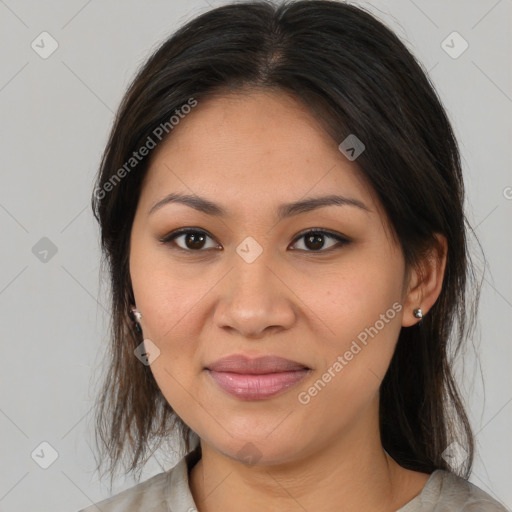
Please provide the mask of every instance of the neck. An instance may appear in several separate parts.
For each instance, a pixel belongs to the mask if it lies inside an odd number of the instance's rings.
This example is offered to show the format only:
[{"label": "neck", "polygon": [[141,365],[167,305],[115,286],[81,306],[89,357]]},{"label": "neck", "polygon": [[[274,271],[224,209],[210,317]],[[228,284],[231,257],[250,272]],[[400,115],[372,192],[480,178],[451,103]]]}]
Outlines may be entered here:
[{"label": "neck", "polygon": [[[249,465],[219,452],[201,439],[202,457],[190,471],[189,486],[199,512],[278,510],[282,512],[295,511],[301,508],[307,510],[339,511],[341,505],[344,512],[356,512],[377,510],[394,512],[416,496],[422,489],[429,475],[407,470],[398,465],[382,448],[378,425],[367,418],[362,418],[356,427],[336,436],[326,436],[308,451],[304,450],[285,462],[266,464],[261,461],[254,465]],[[364,430],[363,425],[371,426]],[[372,415],[369,407],[367,414]]]}]

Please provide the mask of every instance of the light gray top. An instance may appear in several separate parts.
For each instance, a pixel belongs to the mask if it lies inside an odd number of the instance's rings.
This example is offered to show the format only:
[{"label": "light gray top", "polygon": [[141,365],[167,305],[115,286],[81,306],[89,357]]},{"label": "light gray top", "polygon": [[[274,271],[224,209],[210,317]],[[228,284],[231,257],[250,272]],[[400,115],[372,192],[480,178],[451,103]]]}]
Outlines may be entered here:
[{"label": "light gray top", "polygon": [[[197,508],[189,488],[189,471],[200,458],[200,445],[186,455],[171,469],[156,475],[112,497],[83,509],[78,512],[196,512]],[[448,471],[436,470],[431,475],[420,494],[419,494],[396,512],[508,512],[507,509],[480,488]]]}]

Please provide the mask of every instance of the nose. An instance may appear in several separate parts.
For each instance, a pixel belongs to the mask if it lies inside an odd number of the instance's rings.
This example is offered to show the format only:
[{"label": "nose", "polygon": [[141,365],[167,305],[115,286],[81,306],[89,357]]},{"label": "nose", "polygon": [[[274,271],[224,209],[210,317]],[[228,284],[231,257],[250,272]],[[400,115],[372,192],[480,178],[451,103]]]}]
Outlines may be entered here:
[{"label": "nose", "polygon": [[296,298],[291,281],[275,262],[271,262],[265,251],[253,261],[249,263],[237,254],[233,257],[233,268],[217,287],[217,305],[215,309],[214,321],[218,328],[235,332],[245,338],[260,339],[271,332],[289,329],[296,322],[298,308],[294,302]]}]

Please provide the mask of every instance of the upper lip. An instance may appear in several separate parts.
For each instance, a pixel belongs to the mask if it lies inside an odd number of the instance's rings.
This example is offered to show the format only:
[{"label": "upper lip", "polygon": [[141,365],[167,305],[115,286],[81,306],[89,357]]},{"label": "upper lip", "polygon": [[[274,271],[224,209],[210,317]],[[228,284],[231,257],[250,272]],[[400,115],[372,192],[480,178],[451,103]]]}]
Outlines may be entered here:
[{"label": "upper lip", "polygon": [[220,359],[206,366],[206,369],[221,372],[227,372],[243,374],[265,374],[300,370],[309,368],[304,364],[276,356],[268,355],[255,358],[250,358],[241,354],[235,354]]}]

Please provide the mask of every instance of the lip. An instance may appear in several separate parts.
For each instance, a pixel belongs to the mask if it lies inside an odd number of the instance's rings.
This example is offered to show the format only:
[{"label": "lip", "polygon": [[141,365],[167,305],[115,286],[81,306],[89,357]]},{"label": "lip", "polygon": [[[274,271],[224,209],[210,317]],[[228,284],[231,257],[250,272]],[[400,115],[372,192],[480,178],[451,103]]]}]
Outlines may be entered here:
[{"label": "lip", "polygon": [[222,390],[235,397],[246,400],[260,400],[272,397],[296,385],[310,373],[311,369],[300,363],[275,356],[264,356],[252,359],[240,354],[226,357],[208,365],[205,369],[212,379]]},{"label": "lip", "polygon": [[256,375],[285,372],[309,369],[307,365],[277,356],[269,355],[262,356],[255,358],[250,358],[242,354],[234,354],[218,360],[206,366],[206,369],[217,372],[226,372],[242,374]]}]

